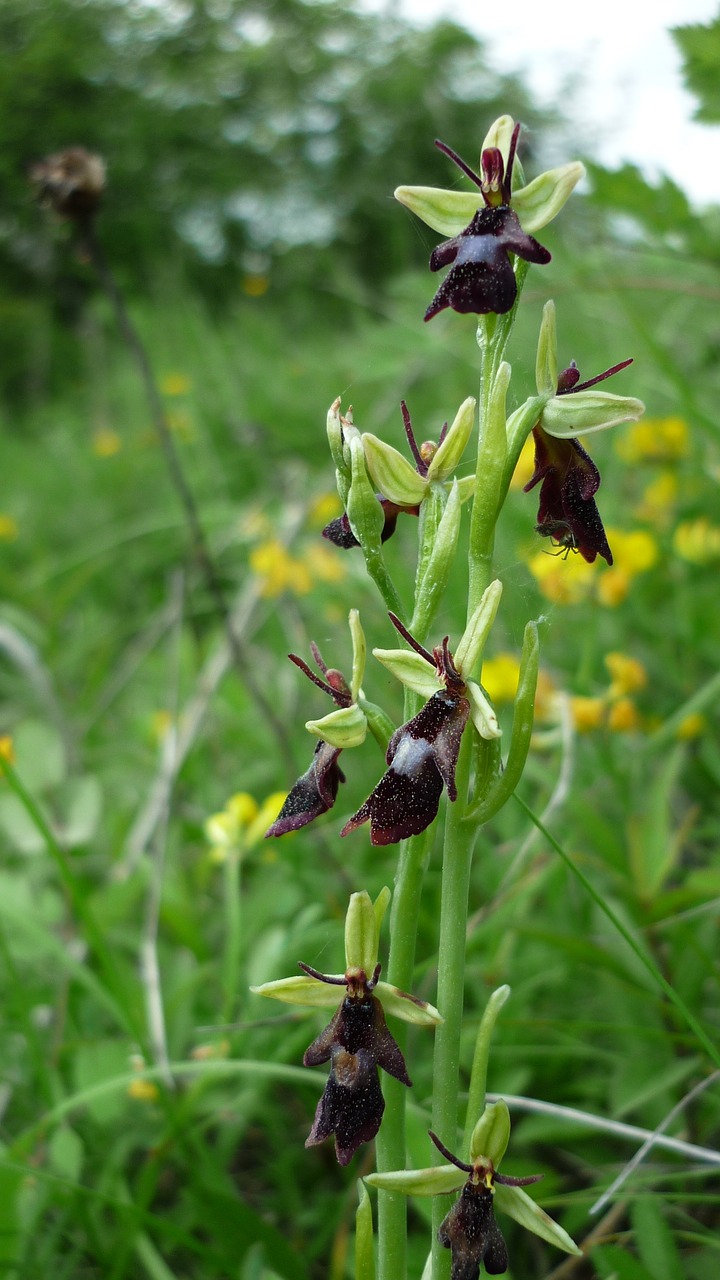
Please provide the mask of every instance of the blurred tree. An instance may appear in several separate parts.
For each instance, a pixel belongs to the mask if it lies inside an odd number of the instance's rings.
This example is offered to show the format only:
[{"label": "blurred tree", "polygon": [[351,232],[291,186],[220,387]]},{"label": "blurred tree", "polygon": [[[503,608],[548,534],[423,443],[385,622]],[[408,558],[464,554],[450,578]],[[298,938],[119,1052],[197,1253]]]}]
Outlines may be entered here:
[{"label": "blurred tree", "polygon": [[676,27],[672,33],[683,55],[685,80],[689,89],[701,100],[695,114],[698,120],[708,123],[720,122],[720,13],[716,18],[707,25],[698,24]]},{"label": "blurred tree", "polygon": [[419,31],[396,16],[359,12],[350,0],[167,0],[4,0],[0,8],[0,46],[5,70],[0,88],[0,172],[5,208],[0,227],[0,271],[5,299],[14,297],[16,310],[51,290],[62,316],[75,313],[85,287],[84,272],[66,261],[51,262],[47,227],[33,206],[26,180],[27,165],[47,153],[75,144],[100,152],[108,163],[109,185],[100,231],[129,290],[147,291],[148,280],[181,279],[218,302],[232,297],[239,286],[262,289],[268,275],[282,289],[294,283],[332,290],[347,271],[375,290],[391,274],[406,267],[419,250],[389,198],[398,181],[447,182],[454,179],[431,141],[439,134],[477,165],[478,136],[492,117],[507,110],[532,125],[541,119],[518,80],[490,71],[480,42],[448,20]]}]

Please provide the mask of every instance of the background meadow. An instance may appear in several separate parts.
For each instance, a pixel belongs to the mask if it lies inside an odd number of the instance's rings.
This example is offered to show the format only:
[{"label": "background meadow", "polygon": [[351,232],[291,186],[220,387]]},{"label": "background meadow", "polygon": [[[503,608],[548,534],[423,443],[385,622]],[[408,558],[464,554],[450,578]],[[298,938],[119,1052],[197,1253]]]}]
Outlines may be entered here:
[{"label": "background meadow", "polygon": [[[394,17],[361,15],[343,2],[191,3],[166,9],[98,0],[4,0],[0,42],[11,55],[1,93],[0,371],[3,484],[0,490],[0,750],[11,767],[0,787],[0,972],[2,984],[0,1274],[11,1278],[307,1280],[352,1276],[356,1178],[372,1166],[367,1148],[340,1171],[328,1146],[304,1151],[323,1075],[298,1065],[321,1021],[251,996],[248,985],[294,972],[298,961],[337,971],[348,893],[392,883],[395,852],[336,834],[376,781],[382,760],[371,743],[356,752],[333,813],[294,836],[262,842],[282,793],[310,761],[304,722],[328,709],[285,657],[316,641],[331,664],[349,668],[348,609],[359,607],[370,645],[389,645],[391,628],[356,556],[321,540],[321,526],[339,511],[324,430],[326,409],[339,393],[361,427],[402,446],[401,399],[407,400],[419,439],[434,437],[477,383],[472,319],[449,314],[423,327],[432,236],[390,199],[398,182],[448,183],[447,163],[431,146],[439,135],[473,163],[487,123],[504,110],[528,123],[527,172],[583,154],[564,113],[537,109],[516,80],[490,72],[478,41],[447,21],[418,32]],[[524,620],[545,617],[536,732],[521,793],[713,1042],[717,1040],[720,624],[719,210],[697,211],[668,179],[650,187],[636,170],[602,171],[587,158],[592,182],[544,235],[554,261],[530,274],[510,359],[532,392],[537,331],[545,298],[557,301],[560,362],[577,361],[584,379],[631,355],[613,390],[645,399],[648,416],[590,441],[603,478],[598,500],[616,558],[613,568],[549,555],[534,532],[536,500],[516,481],[495,557],[506,590],[483,679],[504,717],[512,700]],[[656,1147],[598,1215],[588,1211],[642,1143],[616,1125],[652,1130],[678,1106],[666,1132],[703,1149],[717,1145],[720,1094],[706,1046],[519,805],[511,804],[482,832],[470,893],[465,1070],[488,994],[501,982],[513,988],[496,1033],[488,1088],[515,1099],[511,1173],[546,1172],[536,1197],[589,1249],[585,1260],[561,1259],[536,1239],[508,1230],[512,1275],[638,1280],[707,1280],[718,1260],[717,1158]],[[233,662],[132,362],[71,231],[34,207],[24,173],[29,162],[70,142],[104,154],[111,179],[98,231],[150,355],[174,438],[241,641],[242,670]],[[719,120],[720,24],[679,34],[703,119]],[[412,1030],[411,1152],[425,1165],[431,1036]],[[431,858],[425,886],[414,991],[433,999],[439,868]],[[410,593],[415,527],[404,517],[386,551],[397,582]],[[364,689],[400,718],[400,689],[370,663]],[[413,1203],[412,1274],[421,1276],[427,1244],[426,1205]],[[436,637],[461,631],[461,585],[444,600]],[[536,1106],[540,1101],[599,1117],[601,1126]]]}]

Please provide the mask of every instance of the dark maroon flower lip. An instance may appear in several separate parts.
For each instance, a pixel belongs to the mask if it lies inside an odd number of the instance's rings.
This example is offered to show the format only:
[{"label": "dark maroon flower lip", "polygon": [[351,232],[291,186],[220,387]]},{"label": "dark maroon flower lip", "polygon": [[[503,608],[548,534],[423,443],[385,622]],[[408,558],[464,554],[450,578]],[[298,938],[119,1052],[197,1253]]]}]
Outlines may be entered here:
[{"label": "dark maroon flower lip", "polygon": [[388,1029],[381,1003],[372,993],[379,979],[380,964],[370,979],[360,970],[350,971],[342,978],[327,977],[301,963],[302,969],[318,980],[347,986],[347,993],[330,1022],[306,1050],[303,1059],[304,1066],[315,1066],[330,1060],[331,1068],[322,1097],[318,1103],[313,1124],[305,1146],[316,1146],[334,1133],[337,1162],[343,1166],[348,1164],[358,1147],[375,1138],[385,1109],[378,1076],[378,1066],[407,1086],[412,1086],[402,1052]]},{"label": "dark maroon flower lip", "polygon": [[[320,740],[315,747],[312,760],[308,769],[293,785],[275,821],[265,833],[265,838],[278,837],[300,829],[334,806],[340,783],[345,783],[345,776],[337,762],[342,749]],[[352,694],[342,673],[326,664],[315,642],[310,645],[312,656],[322,676],[317,676],[303,659],[292,653],[287,656],[312,682],[332,699],[338,708],[346,708],[352,704]]]},{"label": "dark maroon flower lip", "polygon": [[452,267],[427,309],[424,318],[426,322],[448,307],[460,313],[503,314],[511,309],[517,297],[517,284],[510,253],[530,263],[547,264],[552,256],[534,237],[523,231],[516,213],[511,207],[512,173],[520,127],[518,123],[513,131],[507,165],[498,148],[488,148],[483,153],[481,163],[482,175],[478,175],[449,147],[438,140],[436,144],[481,191],[484,203],[464,230],[436,247],[430,258],[430,268],[433,272],[448,266]]},{"label": "dark maroon flower lip", "polygon": [[588,563],[592,563],[599,554],[612,566],[613,558],[594,496],[600,484],[600,474],[595,464],[577,439],[552,437],[538,424],[532,429],[535,445],[535,465],[533,475],[523,489],[527,492],[541,482],[536,530],[542,536],[550,536],[561,548],[579,552]]},{"label": "dark maroon flower lip", "polygon": [[378,846],[388,845],[424,831],[436,817],[444,786],[452,803],[457,797],[455,774],[461,739],[470,715],[470,704],[466,696],[466,687],[454,664],[448,645],[448,636],[432,653],[417,643],[399,620],[390,613],[393,624],[413,648],[433,667],[446,687],[434,694],[416,716],[396,730],[390,740],[386,755],[388,769],[367,799],[345,825],[340,834],[345,836],[369,820],[371,844]]}]

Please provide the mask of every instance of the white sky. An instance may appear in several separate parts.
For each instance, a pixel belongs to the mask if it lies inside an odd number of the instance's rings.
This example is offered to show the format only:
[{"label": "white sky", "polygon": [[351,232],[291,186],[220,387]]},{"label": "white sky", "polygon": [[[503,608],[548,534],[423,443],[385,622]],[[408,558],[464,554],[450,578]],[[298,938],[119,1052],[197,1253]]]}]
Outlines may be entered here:
[{"label": "white sky", "polygon": [[613,167],[627,160],[638,164],[651,180],[664,171],[698,203],[720,202],[720,126],[701,125],[691,121],[696,100],[683,88],[680,56],[667,28],[711,20],[719,10],[717,0],[454,0],[395,0],[398,10],[412,21],[422,23],[444,14],[465,26],[486,41],[490,62],[500,70],[521,72],[540,102],[557,102],[565,85],[573,84],[572,103],[582,125],[582,137],[594,139],[598,160]]}]

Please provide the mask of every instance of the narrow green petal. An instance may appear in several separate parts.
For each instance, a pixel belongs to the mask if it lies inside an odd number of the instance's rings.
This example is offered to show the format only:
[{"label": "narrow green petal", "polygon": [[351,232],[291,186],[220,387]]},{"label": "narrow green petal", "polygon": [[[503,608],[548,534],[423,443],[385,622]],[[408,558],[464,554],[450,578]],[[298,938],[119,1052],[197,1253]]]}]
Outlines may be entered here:
[{"label": "narrow green petal", "polygon": [[556,320],[555,303],[550,299],[544,306],[537,350],[536,363],[536,384],[539,393],[556,396],[558,377],[557,356]]},{"label": "narrow green petal", "polygon": [[406,1195],[429,1196],[452,1193],[462,1187],[467,1180],[467,1174],[453,1165],[447,1164],[420,1170],[405,1170],[371,1174],[365,1177],[364,1181],[373,1187]]},{"label": "narrow green petal", "polygon": [[[336,1008],[342,998],[342,988],[322,982],[303,974],[265,983],[259,986],[254,986],[249,989],[255,994],[297,1005],[322,1008]],[[345,978],[341,974],[331,976]]]},{"label": "narrow green petal", "polygon": [[364,676],[366,660],[366,642],[364,632],[360,620],[359,610],[355,609],[350,609],[348,621],[351,634],[353,658],[351,686],[351,695],[353,702],[356,702]]},{"label": "narrow green petal", "polygon": [[525,231],[532,233],[540,229],[557,216],[569,198],[574,188],[585,174],[585,168],[578,160],[541,174],[525,186],[513,193],[512,204]]},{"label": "narrow green petal", "polygon": [[543,411],[541,420],[543,428],[549,434],[558,438],[570,438],[587,435],[627,421],[637,421],[645,411],[645,405],[638,399],[610,394],[592,388],[585,391],[554,397],[549,400]]},{"label": "narrow green petal", "polygon": [[495,579],[486,589],[465,630],[454,652],[454,661],[459,672],[466,678],[470,678],[477,665],[496,615],[502,594],[502,583]]},{"label": "narrow green petal", "polygon": [[470,1163],[484,1156],[489,1159],[497,1169],[505,1153],[509,1141],[511,1126],[509,1111],[506,1103],[501,1099],[494,1103],[487,1104],[474,1129],[470,1143]]},{"label": "narrow green petal", "polygon": [[379,981],[375,990],[386,1011],[406,1022],[424,1026],[441,1024],[444,1020],[440,1013],[434,1006],[383,981]]},{"label": "narrow green petal", "polygon": [[544,1240],[573,1255],[582,1256],[582,1252],[565,1230],[540,1208],[522,1188],[497,1184],[495,1188],[495,1207]]},{"label": "narrow green petal", "polygon": [[457,484],[458,494],[461,504],[464,504],[468,499],[474,495],[477,483],[477,479],[475,475],[468,475],[453,482]]},{"label": "narrow green petal", "polygon": [[380,492],[391,501],[401,506],[412,506],[421,503],[427,491],[427,481],[417,473],[408,460],[397,450],[371,433],[363,433],[362,440],[367,467],[374,483]]},{"label": "narrow green petal", "polygon": [[340,749],[356,747],[364,742],[367,732],[367,720],[357,703],[350,706],[336,709],[320,719],[306,722],[305,726],[308,731],[331,745]]},{"label": "narrow green petal", "polygon": [[443,683],[439,681],[433,668],[418,654],[404,650],[373,649],[373,655],[387,670],[407,687],[428,699],[444,687]]},{"label": "narrow green petal", "polygon": [[394,195],[397,200],[408,208],[426,224],[447,238],[454,237],[467,226],[484,202],[480,191],[470,192],[453,191],[439,188],[419,186],[401,186],[395,190]]},{"label": "narrow green petal", "polygon": [[427,478],[428,482],[442,482],[452,476],[461,460],[474,426],[476,401],[473,397],[468,397],[460,407],[451,426],[429,465]]},{"label": "narrow green petal", "polygon": [[498,724],[496,714],[490,703],[478,685],[472,681],[468,681],[466,685],[466,695],[470,703],[470,712],[473,723],[481,738],[489,740],[501,737],[501,731]]},{"label": "narrow green petal", "polygon": [[362,969],[369,979],[377,963],[378,943],[378,936],[375,910],[369,894],[365,890],[351,894],[345,921],[345,953],[347,969],[354,968]]}]

